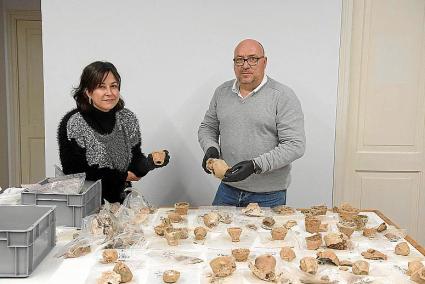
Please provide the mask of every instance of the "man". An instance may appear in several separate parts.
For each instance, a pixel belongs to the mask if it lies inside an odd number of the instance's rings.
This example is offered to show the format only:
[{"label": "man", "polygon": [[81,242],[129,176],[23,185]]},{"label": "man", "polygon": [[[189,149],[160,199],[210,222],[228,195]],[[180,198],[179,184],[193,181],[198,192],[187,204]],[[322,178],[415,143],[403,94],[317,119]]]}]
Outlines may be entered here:
[{"label": "man", "polygon": [[202,166],[207,173],[206,162],[209,158],[222,158],[227,164],[232,166],[226,173],[219,187],[212,205],[228,205],[244,207],[251,202],[255,202],[264,207],[271,207],[286,204],[286,191],[290,183],[290,176],[291,162],[299,158],[304,154],[305,148],[304,119],[300,103],[293,91],[288,87],[265,75],[265,70],[267,62],[263,46],[258,42],[252,39],[245,39],[235,47],[233,63],[236,79],[224,83],[216,89],[208,109],[198,131],[198,140],[205,154],[203,159]]}]

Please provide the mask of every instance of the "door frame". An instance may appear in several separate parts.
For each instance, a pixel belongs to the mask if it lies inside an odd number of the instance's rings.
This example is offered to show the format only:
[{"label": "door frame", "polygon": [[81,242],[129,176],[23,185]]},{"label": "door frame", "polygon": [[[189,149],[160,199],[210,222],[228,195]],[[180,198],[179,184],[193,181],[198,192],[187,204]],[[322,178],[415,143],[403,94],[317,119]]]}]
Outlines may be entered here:
[{"label": "door frame", "polygon": [[21,167],[20,162],[21,158],[20,151],[20,134],[19,101],[19,88],[18,63],[17,40],[17,22],[20,20],[37,21],[41,21],[41,11],[31,10],[19,11],[21,10],[8,10],[6,13],[6,45],[7,49],[6,56],[6,90],[7,104],[8,130],[9,172],[9,186],[20,186],[21,182]]},{"label": "door frame", "polygon": [[347,135],[348,131],[349,111],[350,85],[351,50],[352,46],[353,11],[354,0],[342,0],[341,22],[340,41],[339,64],[338,76],[337,97],[336,122],[335,135],[335,147],[334,170],[333,195],[333,207],[343,202],[354,202],[344,193],[345,175],[345,171],[347,160],[348,142]]}]

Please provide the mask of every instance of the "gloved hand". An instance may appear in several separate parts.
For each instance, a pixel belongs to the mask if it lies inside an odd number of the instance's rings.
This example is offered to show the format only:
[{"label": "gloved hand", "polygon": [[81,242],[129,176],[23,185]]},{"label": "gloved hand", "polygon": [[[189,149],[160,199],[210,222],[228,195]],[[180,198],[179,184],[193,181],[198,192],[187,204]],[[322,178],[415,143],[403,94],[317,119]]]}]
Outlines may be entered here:
[{"label": "gloved hand", "polygon": [[149,169],[149,170],[153,170],[153,169],[162,167],[166,166],[169,162],[170,158],[169,152],[166,150],[164,150],[165,154],[164,163],[160,165],[155,164],[153,160],[152,154],[149,154],[147,158],[147,165]]},{"label": "gloved hand", "polygon": [[253,160],[246,160],[248,161],[243,161],[238,163],[231,168],[226,171],[225,176],[222,181],[225,182],[235,182],[240,181],[245,179],[254,173],[255,169]]},{"label": "gloved hand", "polygon": [[202,167],[206,173],[210,174],[211,173],[206,167],[206,163],[209,158],[213,158],[218,159],[219,157],[219,152],[217,148],[213,147],[209,147],[205,153],[202,163]]}]

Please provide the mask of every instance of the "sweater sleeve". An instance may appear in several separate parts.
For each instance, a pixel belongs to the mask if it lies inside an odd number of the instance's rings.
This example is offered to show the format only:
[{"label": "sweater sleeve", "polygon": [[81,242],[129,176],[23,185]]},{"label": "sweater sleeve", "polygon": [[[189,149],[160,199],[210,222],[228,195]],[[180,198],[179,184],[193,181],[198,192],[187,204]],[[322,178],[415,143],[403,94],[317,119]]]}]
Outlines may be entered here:
[{"label": "sweater sleeve", "polygon": [[198,140],[201,147],[205,154],[207,149],[211,147],[215,147],[220,153],[219,138],[220,133],[219,128],[219,121],[217,117],[217,110],[216,112],[217,104],[217,100],[219,93],[219,89],[216,90],[211,101],[208,109],[205,114],[203,121],[202,121],[198,130]]},{"label": "sweater sleeve", "polygon": [[86,173],[86,179],[94,181],[100,179],[102,180],[102,194],[103,198],[111,202],[121,201],[120,193],[124,190],[127,176],[127,172],[122,172],[118,170],[105,167],[100,169],[98,165],[89,165],[86,158],[86,150],[78,145],[75,139],[68,139],[67,130],[67,123],[69,119],[76,111],[72,111],[65,116],[60,123],[58,133],[59,155],[64,174]]},{"label": "sweater sleeve", "polygon": [[137,177],[142,177],[146,175],[150,170],[150,169],[147,162],[147,158],[143,152],[142,154],[141,148],[141,144],[139,141],[139,143],[135,145],[132,149],[132,159],[129,166],[129,171],[133,172]]},{"label": "sweater sleeve", "polygon": [[276,113],[276,122],[278,145],[270,151],[259,156],[254,159],[255,163],[261,168],[261,172],[268,172],[288,165],[292,162],[304,155],[306,141],[304,129],[304,118],[300,103],[294,92],[289,88],[285,90],[285,95],[280,97],[277,102]]}]

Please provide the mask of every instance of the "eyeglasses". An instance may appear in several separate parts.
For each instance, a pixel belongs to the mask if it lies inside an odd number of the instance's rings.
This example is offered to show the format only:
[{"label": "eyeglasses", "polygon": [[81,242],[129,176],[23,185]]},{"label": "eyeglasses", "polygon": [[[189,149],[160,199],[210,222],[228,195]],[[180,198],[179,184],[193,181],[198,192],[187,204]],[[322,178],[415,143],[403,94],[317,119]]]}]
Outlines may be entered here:
[{"label": "eyeglasses", "polygon": [[238,57],[233,59],[234,64],[237,66],[243,66],[246,60],[249,66],[256,66],[258,63],[259,59],[264,58],[264,56],[258,57],[251,56],[247,58]]}]

